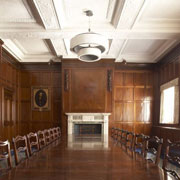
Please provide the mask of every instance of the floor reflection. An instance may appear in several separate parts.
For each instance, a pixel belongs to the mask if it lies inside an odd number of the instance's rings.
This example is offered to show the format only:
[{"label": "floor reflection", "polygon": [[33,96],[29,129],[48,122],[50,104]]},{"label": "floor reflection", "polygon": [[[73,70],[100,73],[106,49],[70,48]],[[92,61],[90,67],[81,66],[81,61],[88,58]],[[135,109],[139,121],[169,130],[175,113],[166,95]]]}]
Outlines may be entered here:
[{"label": "floor reflection", "polygon": [[107,149],[108,151],[108,135],[68,135],[68,141],[67,145],[68,149],[77,150],[96,150]]}]

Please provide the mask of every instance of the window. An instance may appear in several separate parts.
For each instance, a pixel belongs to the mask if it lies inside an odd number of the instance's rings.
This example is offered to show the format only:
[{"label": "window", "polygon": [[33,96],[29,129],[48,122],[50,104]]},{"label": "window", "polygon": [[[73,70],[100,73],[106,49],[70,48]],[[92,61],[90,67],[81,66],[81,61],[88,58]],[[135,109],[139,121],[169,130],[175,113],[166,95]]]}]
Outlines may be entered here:
[{"label": "window", "polygon": [[165,124],[177,124],[179,120],[179,93],[178,78],[176,79],[171,81],[161,86],[161,93],[160,116],[160,123]]}]

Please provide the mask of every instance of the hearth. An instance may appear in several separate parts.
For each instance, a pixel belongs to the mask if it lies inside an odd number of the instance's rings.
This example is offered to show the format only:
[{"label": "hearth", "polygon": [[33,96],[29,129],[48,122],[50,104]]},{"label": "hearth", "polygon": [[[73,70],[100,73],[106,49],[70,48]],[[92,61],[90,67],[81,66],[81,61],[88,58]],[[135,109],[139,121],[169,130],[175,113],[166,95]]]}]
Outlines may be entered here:
[{"label": "hearth", "polygon": [[[85,132],[86,130],[88,133],[88,134],[93,132],[93,128],[94,130],[94,135],[96,132],[96,128],[97,128],[101,126],[101,135],[107,135],[108,137],[108,127],[109,115],[112,113],[66,113],[66,114],[68,117],[68,135],[75,134],[80,130]],[[97,125],[96,127],[95,129],[95,126],[92,125]]]},{"label": "hearth", "polygon": [[75,135],[90,134],[101,134],[101,124],[75,124],[74,127],[74,133]]}]

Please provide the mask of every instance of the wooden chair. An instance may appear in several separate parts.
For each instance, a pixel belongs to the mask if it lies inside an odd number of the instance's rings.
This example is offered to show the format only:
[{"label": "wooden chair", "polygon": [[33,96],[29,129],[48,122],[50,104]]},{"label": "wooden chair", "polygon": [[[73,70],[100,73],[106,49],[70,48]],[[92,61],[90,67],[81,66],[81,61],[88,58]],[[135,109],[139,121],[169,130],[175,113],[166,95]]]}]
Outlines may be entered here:
[{"label": "wooden chair", "polygon": [[151,137],[147,136],[145,138],[145,145],[144,158],[148,160],[150,160],[156,164],[157,165],[158,165],[160,160],[161,150],[163,142],[163,139],[160,139],[156,136]]},{"label": "wooden chair", "polygon": [[135,136],[133,132],[127,132],[126,139],[126,146],[128,149],[133,150],[134,146],[134,138]]},{"label": "wooden chair", "polygon": [[10,144],[8,140],[4,141],[0,141],[0,159],[3,160],[7,160],[8,168],[7,169],[13,168],[12,167],[12,161],[11,157]]},{"label": "wooden chair", "polygon": [[118,133],[120,129],[119,128],[115,128],[114,135],[113,137],[116,141],[118,138]]},{"label": "wooden chair", "polygon": [[126,146],[127,141],[127,137],[128,131],[124,130],[123,130],[121,134],[121,141],[120,141],[122,145],[125,145]]},{"label": "wooden chair", "polygon": [[58,132],[57,128],[53,128],[54,140],[55,138],[55,140],[59,138]]},{"label": "wooden chair", "polygon": [[25,158],[27,158],[27,159],[29,158],[29,154],[27,142],[26,136],[18,136],[14,138],[13,137],[12,142],[14,147],[15,159],[15,164],[18,165],[24,158],[22,160],[22,157],[20,157],[24,154],[22,153],[25,153]]},{"label": "wooden chair", "polygon": [[53,128],[51,128],[49,130],[50,136],[50,140],[52,143],[55,139],[54,135]]},{"label": "wooden chair", "polygon": [[122,138],[122,136],[123,130],[121,129],[119,129],[117,136],[117,141],[120,142],[121,142]]},{"label": "wooden chair", "polygon": [[39,146],[37,133],[32,133],[32,132],[28,134],[27,133],[27,138],[28,144],[30,155],[34,154],[34,153],[39,151]]},{"label": "wooden chair", "polygon": [[44,131],[40,131],[40,129],[37,133],[38,137],[39,147],[41,149],[46,146],[46,143]]},{"label": "wooden chair", "polygon": [[61,131],[60,127],[57,127],[57,130],[59,138],[61,137]]},{"label": "wooden chair", "polygon": [[47,145],[51,143],[50,133],[49,130],[45,129],[44,132],[46,144]]},{"label": "wooden chair", "polygon": [[113,137],[114,136],[115,128],[116,127],[112,127],[111,130],[111,137]]},{"label": "wooden chair", "polygon": [[169,139],[167,141],[165,155],[164,153],[163,168],[165,172],[170,174],[176,179],[180,180],[180,176],[176,171],[171,169],[168,164],[172,164],[180,168],[180,141],[172,143]]},{"label": "wooden chair", "polygon": [[143,134],[135,134],[134,141],[134,148],[133,148],[135,153],[140,153],[138,154],[142,155],[144,154],[145,146],[145,135]]}]

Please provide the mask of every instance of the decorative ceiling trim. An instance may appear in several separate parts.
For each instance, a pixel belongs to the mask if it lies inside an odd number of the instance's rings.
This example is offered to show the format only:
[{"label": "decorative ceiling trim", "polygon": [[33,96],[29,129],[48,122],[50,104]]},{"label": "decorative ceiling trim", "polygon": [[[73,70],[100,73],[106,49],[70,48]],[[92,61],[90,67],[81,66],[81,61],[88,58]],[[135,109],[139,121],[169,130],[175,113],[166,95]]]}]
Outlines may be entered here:
[{"label": "decorative ceiling trim", "polygon": [[112,17],[111,22],[114,27],[117,28],[121,15],[124,7],[125,0],[120,0],[116,1],[116,3]]},{"label": "decorative ceiling trim", "polygon": [[134,22],[135,22],[139,12],[140,12],[144,4],[144,0],[141,1],[137,0],[132,0],[122,1],[123,0],[119,1],[118,2],[114,17],[112,21],[112,24],[117,28],[122,28],[131,29],[133,26]]},{"label": "decorative ceiling trim", "polygon": [[[111,31],[99,29],[99,31],[97,28],[96,32],[106,36],[109,39],[156,39],[180,39],[180,31],[176,29],[177,30],[164,30],[160,31],[148,30],[117,30]],[[73,37],[74,35],[78,34],[81,30],[76,29],[72,30],[74,29],[52,30],[47,31],[35,30],[22,30],[9,30],[0,29],[0,37],[4,39],[11,39],[16,38],[14,39],[23,38],[29,38],[48,39],[57,39],[55,38],[62,39],[69,39]]]},{"label": "decorative ceiling trim", "polygon": [[50,39],[50,41],[55,52],[57,56],[63,55],[64,56],[68,55],[66,46],[64,40],[58,39]]},{"label": "decorative ceiling trim", "polygon": [[106,16],[107,20],[110,22],[112,21],[113,13],[114,15],[114,10],[116,6],[117,2],[117,0],[109,0],[108,8]]},{"label": "decorative ceiling trim", "polygon": [[60,28],[57,17],[56,15],[54,6],[52,0],[34,0],[34,3],[40,16],[44,26],[47,29],[58,29]]}]

